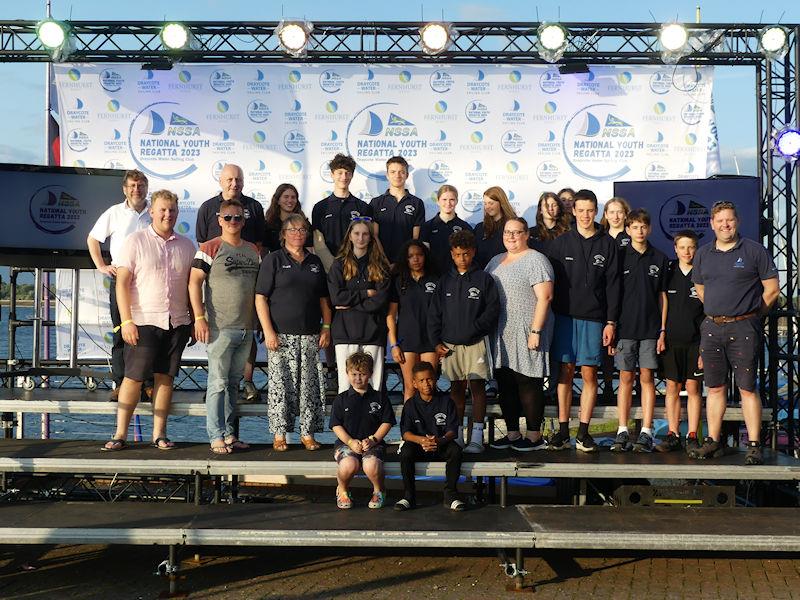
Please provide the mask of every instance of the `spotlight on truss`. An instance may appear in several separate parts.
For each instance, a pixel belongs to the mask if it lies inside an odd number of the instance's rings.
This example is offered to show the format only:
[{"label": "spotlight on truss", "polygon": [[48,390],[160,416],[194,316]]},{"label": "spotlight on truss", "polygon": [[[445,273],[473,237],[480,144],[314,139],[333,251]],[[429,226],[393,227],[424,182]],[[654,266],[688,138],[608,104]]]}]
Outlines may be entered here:
[{"label": "spotlight on truss", "polygon": [[785,27],[778,25],[763,27],[759,33],[759,47],[766,57],[770,59],[777,59],[783,57],[788,50],[789,45],[788,40],[788,31]]},{"label": "spotlight on truss", "polygon": [[780,130],[773,133],[772,138],[772,147],[776,154],[787,161],[794,161],[800,159],[800,129],[793,126],[787,126]]},{"label": "spotlight on truss", "polygon": [[544,22],[540,24],[537,30],[537,37],[536,48],[541,58],[550,63],[555,63],[562,57],[568,44],[568,32],[561,24]]},{"label": "spotlight on truss", "polygon": [[274,31],[284,52],[291,56],[296,58],[305,56],[307,52],[307,48],[310,35],[313,28],[313,24],[307,21],[292,21],[286,20],[280,22]]},{"label": "spotlight on truss", "polygon": [[197,40],[188,27],[181,23],[175,22],[169,22],[163,26],[160,33],[160,37],[163,45],[166,49],[171,51],[195,49],[198,47]]},{"label": "spotlight on truss", "polygon": [[419,29],[420,45],[423,52],[428,55],[436,55],[446,51],[450,47],[454,35],[454,31],[450,23],[431,22],[424,25]]},{"label": "spotlight on truss", "polygon": [[662,60],[666,63],[675,64],[683,57],[691,53],[692,49],[689,43],[689,37],[688,32],[685,26],[675,22],[662,25],[658,38],[662,49]]},{"label": "spotlight on truss", "polygon": [[74,51],[74,35],[71,27],[69,23],[50,19],[45,19],[37,23],[36,28],[36,35],[40,42],[47,50],[54,61],[64,61]]}]

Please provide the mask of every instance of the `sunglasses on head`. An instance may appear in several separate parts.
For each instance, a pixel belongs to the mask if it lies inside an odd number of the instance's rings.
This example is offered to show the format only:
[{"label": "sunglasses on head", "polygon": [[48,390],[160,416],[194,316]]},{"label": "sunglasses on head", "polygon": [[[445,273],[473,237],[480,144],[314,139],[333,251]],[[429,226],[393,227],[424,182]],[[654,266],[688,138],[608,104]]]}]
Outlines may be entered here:
[{"label": "sunglasses on head", "polygon": [[227,222],[233,221],[236,222],[240,222],[244,220],[244,216],[239,214],[233,215],[227,214],[229,215],[223,215],[222,218]]},{"label": "sunglasses on head", "polygon": [[368,216],[356,216],[358,217],[353,217],[351,218],[351,222],[372,222],[372,217]]}]

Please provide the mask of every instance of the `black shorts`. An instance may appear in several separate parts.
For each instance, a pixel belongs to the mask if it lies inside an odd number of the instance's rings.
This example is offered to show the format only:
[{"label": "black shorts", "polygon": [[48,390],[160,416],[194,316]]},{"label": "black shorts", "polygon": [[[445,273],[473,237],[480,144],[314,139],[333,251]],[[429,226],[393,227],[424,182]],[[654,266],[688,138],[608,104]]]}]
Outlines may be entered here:
[{"label": "black shorts", "polygon": [[703,358],[705,377],[705,384],[709,387],[718,387],[726,385],[729,367],[733,374],[735,383],[742,391],[751,392],[756,391],[756,380],[757,358],[761,348],[761,320],[756,317],[725,324],[715,324],[711,318],[706,317],[701,325],[700,353]]},{"label": "black shorts", "polygon": [[675,344],[668,341],[666,345],[666,351],[660,356],[661,372],[665,379],[682,383],[690,379],[702,382],[703,378],[703,370],[698,368],[699,342],[691,344],[683,345]]},{"label": "black shorts", "polygon": [[139,340],[135,347],[125,343],[124,354],[125,378],[137,381],[145,381],[151,378],[153,374],[165,374],[174,378],[178,371],[180,366],[181,355],[189,339],[191,325],[183,325],[165,330],[155,326],[145,325],[138,327]]}]

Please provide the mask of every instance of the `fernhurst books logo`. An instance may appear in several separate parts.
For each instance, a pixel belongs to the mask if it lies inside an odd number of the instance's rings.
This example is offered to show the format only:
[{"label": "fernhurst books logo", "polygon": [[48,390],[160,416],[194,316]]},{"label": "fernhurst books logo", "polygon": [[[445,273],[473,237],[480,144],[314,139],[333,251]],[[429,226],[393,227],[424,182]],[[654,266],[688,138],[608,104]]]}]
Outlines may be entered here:
[{"label": "fernhurst books logo", "polygon": [[193,117],[189,117],[180,103],[163,101],[150,104],[143,108],[132,120],[129,128],[128,145],[132,159],[143,172],[167,180],[178,179],[186,176],[197,170],[197,165],[211,145],[210,140],[201,134],[200,128]]},{"label": "fernhurst books logo", "polygon": [[34,192],[29,201],[29,215],[34,226],[42,232],[59,235],[72,231],[86,214],[86,210],[81,208],[80,200],[63,186],[57,185],[48,185],[40,188]]}]

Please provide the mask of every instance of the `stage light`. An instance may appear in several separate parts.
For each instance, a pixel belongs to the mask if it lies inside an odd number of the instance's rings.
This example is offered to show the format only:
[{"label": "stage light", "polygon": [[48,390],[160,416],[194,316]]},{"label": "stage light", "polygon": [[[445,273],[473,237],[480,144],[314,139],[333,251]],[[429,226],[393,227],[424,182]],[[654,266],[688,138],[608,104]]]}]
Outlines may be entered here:
[{"label": "stage light", "polygon": [[536,48],[541,58],[548,62],[553,63],[557,62],[563,55],[568,44],[568,32],[562,25],[555,23],[541,23],[537,30],[537,37]]},{"label": "stage light", "polygon": [[184,24],[172,22],[164,25],[161,30],[160,35],[162,43],[167,50],[178,50],[187,49],[190,45],[192,36],[190,31]]},{"label": "stage light", "polygon": [[800,130],[795,127],[786,127],[773,134],[773,147],[777,154],[788,161],[797,160],[800,156]]},{"label": "stage light", "polygon": [[46,19],[38,23],[36,27],[36,33],[39,40],[48,50],[53,50],[58,48],[63,45],[67,38],[69,31],[69,26],[65,23],[50,19]]},{"label": "stage light", "polygon": [[683,25],[676,23],[670,23],[662,26],[659,36],[659,40],[664,50],[668,52],[677,52],[681,50],[687,45],[688,39],[688,33],[686,29]]},{"label": "stage light", "polygon": [[759,48],[767,57],[773,59],[782,57],[788,50],[788,32],[785,27],[778,25],[764,27],[759,33]]},{"label": "stage light", "polygon": [[294,57],[300,57],[305,56],[310,34],[313,29],[313,25],[309,22],[305,21],[281,21],[276,28],[274,32],[278,39],[281,46],[286,53]]},{"label": "stage light", "polygon": [[438,22],[431,22],[423,26],[419,29],[420,45],[424,53],[430,55],[434,55],[439,54],[447,50],[451,44],[454,33],[450,24]]}]

